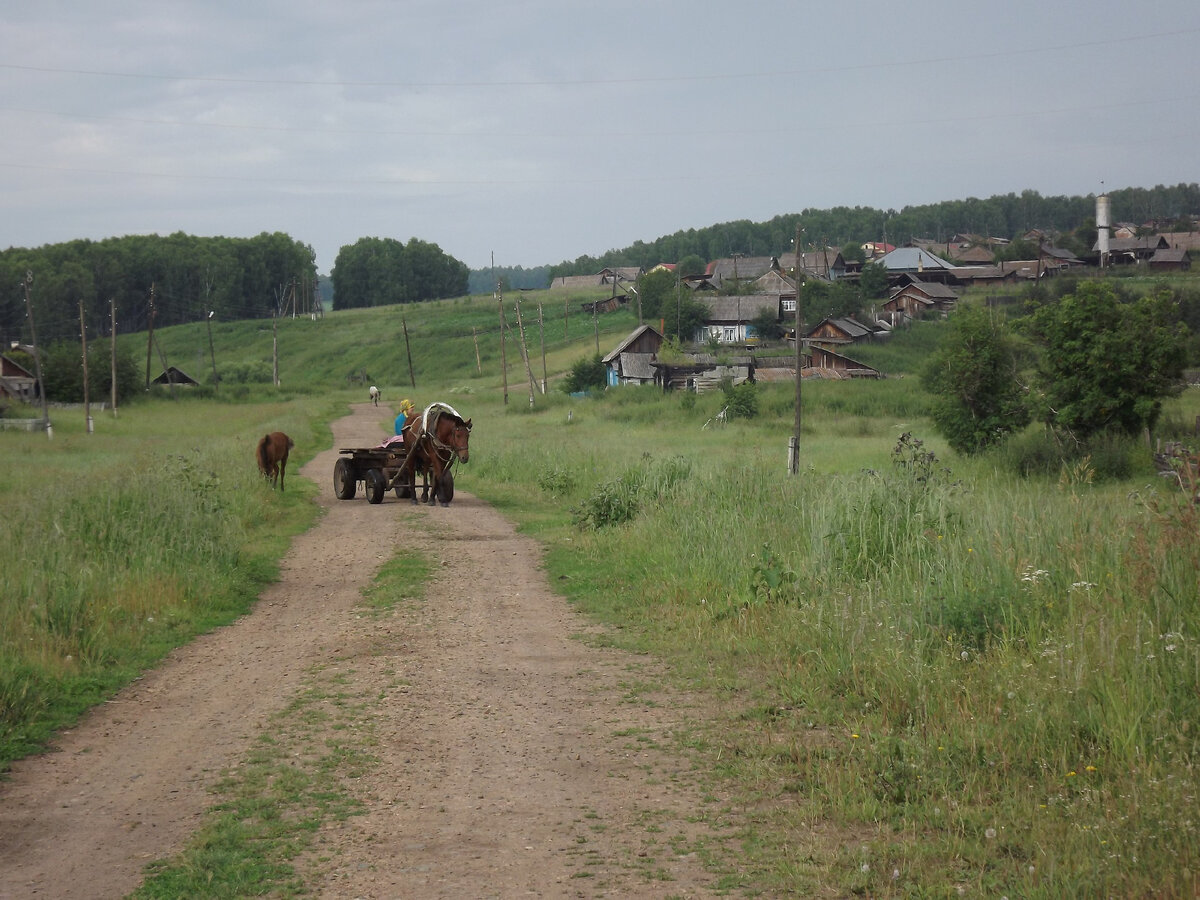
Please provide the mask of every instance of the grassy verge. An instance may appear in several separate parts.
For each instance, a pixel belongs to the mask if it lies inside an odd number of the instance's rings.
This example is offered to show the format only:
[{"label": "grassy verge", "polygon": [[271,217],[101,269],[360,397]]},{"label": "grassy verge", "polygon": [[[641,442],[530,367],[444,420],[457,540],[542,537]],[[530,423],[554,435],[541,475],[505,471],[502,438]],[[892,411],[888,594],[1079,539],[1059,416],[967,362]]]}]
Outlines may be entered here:
[{"label": "grassy verge", "polygon": [[[700,398],[695,405],[630,389],[587,401],[548,398],[539,411],[478,412],[472,462],[459,483],[495,503],[548,545],[549,573],[578,606],[613,625],[611,640],[664,657],[691,687],[708,691],[730,714],[699,725],[698,741],[712,768],[739,792],[751,823],[744,845],[756,879],[784,891],[815,854],[831,888],[877,896],[944,895],[977,891],[1014,896],[1194,895],[1200,870],[1194,762],[1200,749],[1200,622],[1196,509],[1147,468],[1131,482],[1097,484],[1085,465],[1043,480],[1016,481],[987,460],[952,459],[938,442],[921,443],[919,401],[899,381],[875,386],[818,384],[809,392],[800,477],[783,474],[791,419],[769,411],[787,404],[782,392],[767,390],[759,419],[704,429],[719,398]],[[813,822],[839,836],[814,848]],[[1193,417],[1196,397],[1181,400]]]},{"label": "grassy verge", "polygon": [[172,648],[245,612],[276,573],[289,538],[313,522],[312,484],[289,477],[286,492],[272,491],[258,474],[253,455],[254,444],[265,430],[285,429],[298,445],[289,467],[293,473],[328,437],[326,403],[258,404],[223,406],[150,400],[98,422],[95,433],[86,435],[83,417],[56,416],[55,437],[6,431],[3,492],[10,535],[0,568],[0,767],[43,746],[49,736],[162,658]]}]

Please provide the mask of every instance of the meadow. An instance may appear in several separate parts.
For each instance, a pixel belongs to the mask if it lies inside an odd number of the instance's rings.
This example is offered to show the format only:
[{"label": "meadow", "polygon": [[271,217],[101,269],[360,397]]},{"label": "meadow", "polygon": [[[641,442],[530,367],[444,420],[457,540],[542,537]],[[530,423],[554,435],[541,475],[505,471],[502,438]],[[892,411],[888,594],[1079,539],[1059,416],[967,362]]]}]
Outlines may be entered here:
[{"label": "meadow", "polygon": [[[312,521],[311,489],[296,477],[284,496],[266,490],[250,462],[252,443],[267,426],[294,434],[299,461],[329,439],[325,423],[351,400],[366,400],[365,376],[384,390],[384,402],[445,400],[475,420],[471,462],[456,473],[457,487],[492,502],[547,547],[546,573],[577,607],[609,626],[602,639],[664,661],[678,686],[704,697],[709,716],[686,723],[677,748],[730,804],[722,813],[736,824],[746,873],[723,883],[732,892],[905,896],[1196,896],[1200,889],[1196,764],[1200,741],[1200,547],[1196,508],[1146,461],[1126,481],[1100,481],[1085,460],[1048,478],[1015,479],[996,457],[962,458],[949,452],[923,416],[926,402],[900,336],[887,351],[889,379],[875,382],[804,382],[799,475],[785,471],[795,388],[761,386],[756,417],[715,425],[722,395],[664,395],[650,388],[621,388],[585,398],[533,391],[511,327],[501,379],[498,308],[491,297],[330,314],[321,319],[215,325],[217,368],[261,369],[277,339],[281,388],[250,382],[171,395],[157,390],[84,435],[81,413],[55,412],[55,438],[6,432],[3,495],[16,525],[0,579],[0,749],[11,760],[187,637],[248,607],[292,535]],[[637,324],[630,309],[591,320],[552,294],[522,296],[534,380],[541,378],[541,335],[552,381],[581,356],[610,349]],[[207,364],[208,337],[199,323],[160,334],[168,358],[189,371]],[[1170,404],[1167,420],[1177,430],[1200,414],[1200,395],[1192,390]],[[538,325],[536,302],[556,311]]]}]

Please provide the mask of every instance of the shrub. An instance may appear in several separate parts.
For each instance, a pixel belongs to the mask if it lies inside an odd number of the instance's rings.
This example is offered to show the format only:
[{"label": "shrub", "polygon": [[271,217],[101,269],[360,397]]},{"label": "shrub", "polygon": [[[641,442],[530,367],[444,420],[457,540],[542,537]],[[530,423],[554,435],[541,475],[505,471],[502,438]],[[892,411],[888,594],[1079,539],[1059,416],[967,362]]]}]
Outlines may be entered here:
[{"label": "shrub", "polygon": [[593,388],[601,389],[605,387],[607,375],[605,366],[599,353],[589,357],[583,357],[574,363],[569,373],[561,383],[561,389],[568,394],[586,391]]}]

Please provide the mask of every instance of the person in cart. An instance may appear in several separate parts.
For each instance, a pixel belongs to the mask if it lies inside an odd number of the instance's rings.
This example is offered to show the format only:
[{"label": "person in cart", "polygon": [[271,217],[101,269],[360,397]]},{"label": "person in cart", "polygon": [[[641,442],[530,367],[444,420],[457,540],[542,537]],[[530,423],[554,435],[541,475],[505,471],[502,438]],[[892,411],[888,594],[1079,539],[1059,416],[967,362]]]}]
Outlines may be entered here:
[{"label": "person in cart", "polygon": [[410,399],[406,398],[401,401],[400,407],[400,411],[395,420],[394,427],[394,432],[396,436],[402,436],[405,425],[409,417],[413,414],[415,407]]}]

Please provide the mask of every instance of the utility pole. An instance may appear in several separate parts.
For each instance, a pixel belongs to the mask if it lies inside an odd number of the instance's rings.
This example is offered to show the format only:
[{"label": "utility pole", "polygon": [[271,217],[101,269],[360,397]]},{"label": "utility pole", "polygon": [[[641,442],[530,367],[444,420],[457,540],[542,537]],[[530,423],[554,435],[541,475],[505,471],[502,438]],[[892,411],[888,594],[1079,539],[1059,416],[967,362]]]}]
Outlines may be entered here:
[{"label": "utility pole", "polygon": [[117,383],[117,367],[116,362],[117,356],[116,352],[117,332],[115,314],[115,298],[110,298],[110,325],[111,347],[111,402],[114,419],[117,415],[117,400],[118,396]]},{"label": "utility pole", "polygon": [[155,285],[152,283],[149,302],[148,325],[148,336],[146,365],[145,388],[149,392],[151,377],[150,378],[153,344],[153,325],[156,312],[155,305]]},{"label": "utility pole", "polygon": [[415,391],[415,377],[412,364],[410,344],[405,318],[402,313],[402,327],[405,340],[406,352],[410,377],[410,383]]},{"label": "utility pole", "polygon": [[523,361],[526,369],[530,387],[529,402],[533,409],[536,390],[536,385],[529,358],[525,331],[520,308],[519,293],[515,303],[519,342]]},{"label": "utility pole", "polygon": [[507,369],[505,328],[507,324],[503,304],[502,293],[499,282],[494,280],[494,254],[493,257],[493,271],[494,295],[497,300],[500,325],[501,358],[503,403],[507,407],[508,401]]},{"label": "utility pole", "polygon": [[273,333],[273,384],[276,388],[280,386],[278,371],[278,351],[277,328],[279,313],[278,303],[272,315]]},{"label": "utility pole", "polygon": [[543,369],[543,376],[541,386],[541,393],[545,396],[547,388],[547,371],[545,342],[543,309],[542,304],[539,300],[538,306],[539,318],[539,329]]},{"label": "utility pole", "polygon": [[86,329],[83,298],[79,302],[79,308],[81,328],[82,351],[83,387],[85,414],[85,427],[88,434],[93,433],[93,421],[90,412],[89,380],[88,375]]},{"label": "utility pole", "polygon": [[218,377],[215,365],[215,351],[211,327],[211,321],[216,311],[209,310],[206,321],[207,321],[208,336],[210,345],[210,356],[212,368],[214,391],[218,390]]},{"label": "utility pole", "polygon": [[52,430],[48,414],[48,407],[40,360],[40,347],[37,340],[31,301],[31,293],[30,289],[33,282],[33,274],[31,270],[27,270],[23,283],[28,317],[30,325],[31,340],[33,344],[35,368],[43,415],[43,426],[48,438],[52,438]]},{"label": "utility pole", "polygon": [[801,328],[801,266],[803,229],[798,221],[795,240],[796,262],[794,273],[796,290],[794,320],[795,356],[795,371],[796,379],[795,392],[794,431],[789,443],[788,462],[789,475],[798,475],[800,444],[802,400],[802,370],[803,362]]},{"label": "utility pole", "polygon": [[481,358],[479,349],[477,331],[475,326],[472,327],[473,340],[477,364],[477,374],[482,375]]}]

